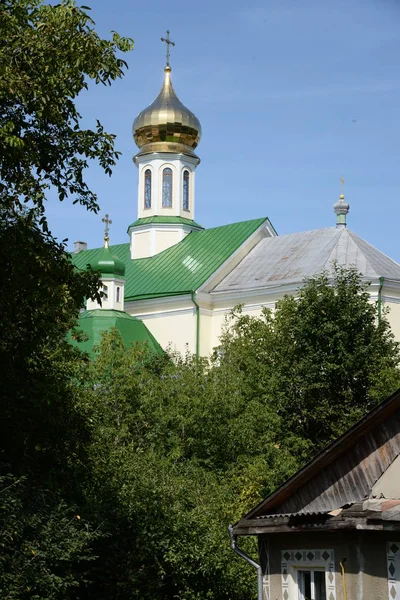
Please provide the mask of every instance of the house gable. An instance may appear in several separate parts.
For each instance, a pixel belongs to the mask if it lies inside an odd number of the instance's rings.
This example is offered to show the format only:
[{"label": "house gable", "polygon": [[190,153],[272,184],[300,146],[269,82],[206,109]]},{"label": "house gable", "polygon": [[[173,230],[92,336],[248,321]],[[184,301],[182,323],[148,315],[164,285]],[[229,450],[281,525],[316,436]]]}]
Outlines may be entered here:
[{"label": "house gable", "polygon": [[373,495],[374,486],[400,454],[400,389],[387,400],[375,408],[364,418],[319,454],[314,459],[244,517],[238,524],[243,527],[256,520],[269,515],[286,515],[296,513],[328,512],[344,506],[360,502]]}]

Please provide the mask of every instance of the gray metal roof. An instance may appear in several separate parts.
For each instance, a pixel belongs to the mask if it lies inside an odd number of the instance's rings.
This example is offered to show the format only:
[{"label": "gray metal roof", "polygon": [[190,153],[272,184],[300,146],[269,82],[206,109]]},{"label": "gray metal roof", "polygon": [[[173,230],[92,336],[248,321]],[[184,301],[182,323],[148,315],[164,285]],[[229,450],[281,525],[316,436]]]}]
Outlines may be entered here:
[{"label": "gray metal roof", "polygon": [[314,276],[325,270],[330,272],[334,261],[348,268],[355,267],[367,279],[376,279],[382,276],[388,279],[400,281],[400,265],[369,244],[354,233],[344,228],[327,228],[267,238],[258,243],[233,271],[229,274],[214,288],[212,292],[222,292],[245,289],[253,289],[279,286],[286,284],[301,282],[306,278]]}]

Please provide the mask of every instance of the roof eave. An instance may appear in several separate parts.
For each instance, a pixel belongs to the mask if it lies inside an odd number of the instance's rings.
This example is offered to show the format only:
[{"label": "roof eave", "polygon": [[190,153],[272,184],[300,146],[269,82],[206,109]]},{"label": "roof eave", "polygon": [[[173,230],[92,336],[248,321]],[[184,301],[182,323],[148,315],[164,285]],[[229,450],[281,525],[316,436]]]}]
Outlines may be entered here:
[{"label": "roof eave", "polygon": [[239,522],[254,520],[255,517],[272,512],[275,507],[281,504],[314,476],[318,472],[327,466],[336,458],[342,454],[359,439],[400,409],[400,388],[387,399],[378,405],[373,409],[362,419],[353,426],[319,453],[301,469],[285,482],[274,492],[246,514]]}]

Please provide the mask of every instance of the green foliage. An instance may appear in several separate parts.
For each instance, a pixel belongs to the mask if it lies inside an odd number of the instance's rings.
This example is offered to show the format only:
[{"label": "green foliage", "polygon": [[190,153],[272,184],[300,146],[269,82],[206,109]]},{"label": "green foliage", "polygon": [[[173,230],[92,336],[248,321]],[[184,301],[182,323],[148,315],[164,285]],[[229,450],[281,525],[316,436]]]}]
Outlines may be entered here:
[{"label": "green foliage", "polygon": [[93,429],[91,452],[94,479],[86,501],[107,516],[109,536],[105,558],[103,549],[97,549],[104,561],[92,592],[95,598],[112,596],[117,588],[121,598],[172,598],[176,595],[187,600],[230,598],[240,600],[248,597],[255,584],[254,573],[232,554],[228,541],[227,526],[239,518],[266,491],[270,491],[296,468],[297,463],[288,450],[280,447],[276,432],[280,430],[278,417],[262,402],[247,403],[242,393],[239,377],[203,360],[197,361],[191,356],[149,357],[140,345],[126,351],[115,331],[104,335],[97,357],[92,364],[87,365],[81,379],[86,382],[86,403],[84,410],[90,412]]},{"label": "green foliage", "polygon": [[[260,318],[249,317],[236,310],[212,361],[196,360],[191,355],[152,359],[140,345],[126,351],[116,331],[105,335],[94,363],[84,365],[80,378],[84,383],[84,411],[89,414],[93,428],[89,454],[94,483],[87,490],[87,501],[105,517],[109,538],[96,547],[99,557],[89,596],[97,599],[106,597],[197,600],[201,598],[243,600],[255,594],[255,574],[230,549],[226,525],[234,522],[281,483],[319,449],[350,426],[374,404],[399,386],[399,351],[384,316],[378,324],[377,307],[371,302],[358,273],[337,268],[332,283],[324,274],[307,282],[296,300],[288,297],[279,302],[274,314],[265,310]],[[245,540],[249,553],[256,552],[252,540]]]},{"label": "green foliage", "polygon": [[76,406],[77,401],[71,382],[75,369],[75,363],[79,355],[66,341],[66,334],[75,323],[81,306],[84,294],[96,296],[98,292],[98,277],[92,274],[75,272],[62,245],[58,244],[49,236],[42,233],[29,216],[20,215],[13,218],[0,218],[0,262],[2,266],[0,277],[2,296],[0,355],[2,370],[2,384],[0,392],[0,406],[2,418],[0,422],[1,462],[5,464],[7,470],[19,475],[33,471],[45,474],[47,481],[53,473],[62,481],[67,456],[76,455],[78,446],[86,437],[86,426]]},{"label": "green foliage", "polygon": [[260,319],[249,317],[237,310],[232,317],[232,326],[222,337],[221,351],[224,357],[224,362],[241,373],[245,383],[245,394],[249,400],[262,397],[280,416],[288,434],[301,438],[310,444],[309,455],[324,446],[365,414],[378,401],[383,400],[400,386],[399,361],[399,345],[395,342],[385,315],[379,320],[377,304],[371,303],[367,289],[357,272],[336,266],[332,280],[325,274],[309,280],[300,291],[298,299],[287,296],[277,303],[275,313],[265,309]]},{"label": "green foliage", "polygon": [[74,203],[78,202],[91,210],[98,210],[96,195],[88,188],[83,176],[89,160],[97,160],[106,173],[110,174],[119,154],[114,149],[115,136],[106,132],[98,121],[94,129],[82,129],[74,100],[81,91],[87,88],[90,80],[105,85],[122,76],[127,63],[117,56],[117,52],[129,52],[133,47],[133,41],[114,32],[111,41],[100,39],[94,28],[94,23],[84,7],[78,8],[73,0],[64,0],[58,5],[44,4],[42,0],[3,0],[0,10],[0,31],[3,42],[0,49],[1,76],[0,81],[0,196],[2,204],[8,208],[21,208],[21,202],[29,202],[40,210],[42,227],[46,227],[44,205],[47,189],[53,185],[61,201],[72,195]]},{"label": "green foliage", "polygon": [[88,562],[95,559],[91,546],[99,537],[99,533],[92,531],[88,523],[63,502],[52,494],[27,484],[23,479],[17,479],[9,475],[0,478],[0,597],[4,600],[42,600],[56,600],[63,598],[75,597],[84,577],[88,575]]},{"label": "green foliage", "polygon": [[67,343],[66,334],[75,324],[84,297],[98,297],[99,280],[96,275],[74,271],[64,247],[47,232],[45,201],[50,186],[55,189],[60,200],[70,197],[91,210],[98,210],[96,197],[83,178],[89,161],[96,160],[108,175],[119,155],[114,148],[114,135],[106,133],[99,122],[91,129],[83,129],[75,103],[76,96],[91,82],[108,84],[122,76],[127,64],[117,55],[131,50],[133,43],[113,32],[111,42],[99,37],[85,8],[79,8],[70,0],[53,5],[37,0],[4,0],[0,7],[0,29],[2,42],[0,50],[0,285],[2,289],[0,355],[2,378],[0,400],[0,597],[6,599],[65,600],[82,596],[87,585],[88,573],[87,562],[94,558],[92,546],[104,535],[76,516],[82,514],[83,482],[88,480],[88,451],[91,429],[80,399],[79,366],[84,357]]}]

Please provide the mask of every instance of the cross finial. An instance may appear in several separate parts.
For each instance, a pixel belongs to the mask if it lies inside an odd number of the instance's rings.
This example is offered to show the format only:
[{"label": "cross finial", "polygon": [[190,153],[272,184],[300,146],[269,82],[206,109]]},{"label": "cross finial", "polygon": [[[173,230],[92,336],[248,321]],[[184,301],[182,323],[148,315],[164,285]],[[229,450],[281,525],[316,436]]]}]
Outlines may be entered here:
[{"label": "cross finial", "polygon": [[344,195],[344,187],[345,181],[343,177],[340,180],[342,187],[342,195]]},{"label": "cross finial", "polygon": [[109,240],[109,225],[113,224],[112,223],[112,221],[109,217],[108,213],[102,218],[102,222],[105,223],[104,245],[105,248],[108,248]]},{"label": "cross finial", "polygon": [[170,32],[168,29],[166,32],[166,38],[162,37],[161,36],[161,41],[166,43],[166,66],[168,67],[170,66],[169,62],[170,56],[170,45],[175,46],[175,42],[171,41],[169,35],[170,37]]}]

